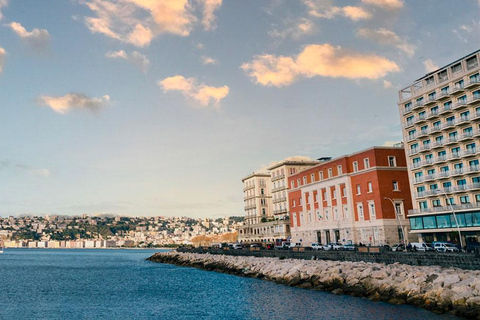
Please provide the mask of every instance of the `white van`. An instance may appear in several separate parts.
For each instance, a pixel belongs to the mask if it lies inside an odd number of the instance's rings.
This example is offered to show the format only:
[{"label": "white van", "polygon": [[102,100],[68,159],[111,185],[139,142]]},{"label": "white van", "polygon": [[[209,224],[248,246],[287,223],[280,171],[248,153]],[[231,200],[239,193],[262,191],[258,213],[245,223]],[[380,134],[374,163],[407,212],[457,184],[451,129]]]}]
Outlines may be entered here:
[{"label": "white van", "polygon": [[297,247],[301,247],[301,243],[290,242],[289,250],[290,249]]},{"label": "white van", "polygon": [[428,244],[417,242],[411,242],[412,249],[414,248],[418,251],[424,252],[433,251],[434,249],[430,246],[426,245]]}]

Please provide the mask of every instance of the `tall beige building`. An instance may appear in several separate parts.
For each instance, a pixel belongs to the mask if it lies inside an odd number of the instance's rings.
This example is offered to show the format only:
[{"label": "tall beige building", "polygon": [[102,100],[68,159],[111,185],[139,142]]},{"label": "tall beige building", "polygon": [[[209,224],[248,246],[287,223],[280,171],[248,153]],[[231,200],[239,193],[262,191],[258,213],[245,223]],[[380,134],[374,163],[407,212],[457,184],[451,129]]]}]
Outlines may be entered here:
[{"label": "tall beige building", "polygon": [[289,176],[318,163],[318,161],[304,160],[299,160],[297,156],[292,158],[288,158],[268,168],[269,171],[265,173],[253,173],[242,179],[244,185],[245,221],[243,226],[239,228],[238,242],[254,242],[273,243],[279,239],[287,239],[290,235],[290,230],[288,210],[287,183]]},{"label": "tall beige building", "polygon": [[399,92],[399,101],[398,105],[403,125],[403,134],[407,158],[409,175],[413,201],[413,209],[409,213],[411,232],[426,242],[451,240],[458,243],[457,222],[460,228],[463,242],[480,238],[480,172],[479,168],[480,142],[480,101],[479,50],[426,75]]}]

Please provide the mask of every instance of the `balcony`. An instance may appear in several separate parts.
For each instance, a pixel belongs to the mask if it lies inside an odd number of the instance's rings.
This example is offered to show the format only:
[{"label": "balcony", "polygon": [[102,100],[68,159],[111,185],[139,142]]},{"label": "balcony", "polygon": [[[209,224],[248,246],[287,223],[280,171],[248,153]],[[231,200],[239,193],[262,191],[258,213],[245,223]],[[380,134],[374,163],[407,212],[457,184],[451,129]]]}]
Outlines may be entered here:
[{"label": "balcony", "polygon": [[412,149],[409,151],[408,152],[409,156],[417,154],[419,152],[419,148],[416,148]]},{"label": "balcony", "polygon": [[450,92],[448,91],[443,91],[443,93],[442,91],[437,99],[439,101],[448,99],[450,96]]},{"label": "balcony", "polygon": [[464,172],[463,168],[459,169],[456,169],[452,170],[452,171],[450,175],[451,177],[463,175],[464,173]]},{"label": "balcony", "polygon": [[466,116],[468,117],[463,116],[465,117],[461,117],[457,122],[457,125],[464,125],[469,123],[470,121],[470,117]]},{"label": "balcony", "polygon": [[277,187],[272,189],[272,193],[284,190],[285,188],[285,186],[279,186]]},{"label": "balcony", "polygon": [[418,101],[414,103],[414,106],[412,110],[423,107],[424,105],[423,101]]},{"label": "balcony", "polygon": [[420,167],[424,164],[420,161],[417,162],[413,163],[412,164],[412,169],[415,169]]},{"label": "balcony", "polygon": [[[445,206],[441,207],[437,207],[421,209],[412,209],[408,211],[409,215],[416,215],[432,213],[447,212],[451,212],[452,208],[449,206]],[[453,205],[452,206],[455,212],[460,211],[472,209],[476,209],[480,208],[480,203],[467,203],[469,204]]]},{"label": "balcony", "polygon": [[412,135],[408,135],[406,140],[409,141],[415,140],[417,137],[417,135],[415,134],[410,134]]},{"label": "balcony", "polygon": [[286,197],[282,197],[274,199],[273,198],[273,203],[285,202],[286,201]]},{"label": "balcony", "polygon": [[446,155],[441,155],[443,156],[439,156],[434,159],[434,163],[439,163],[446,162],[447,160],[447,159]]},{"label": "balcony", "polygon": [[439,112],[440,111],[437,110],[429,112],[426,118],[429,119],[437,118],[439,116]]},{"label": "balcony", "polygon": [[422,130],[418,133],[417,138],[424,137],[428,135],[429,134],[429,130],[427,128],[426,130]]},{"label": "balcony", "polygon": [[451,95],[455,95],[463,93],[465,90],[464,86],[463,86],[459,85],[461,86],[456,86],[452,89],[451,94]]},{"label": "balcony", "polygon": [[449,137],[444,144],[445,146],[457,143],[458,142],[458,138],[455,136],[451,137]]},{"label": "balcony", "polygon": [[474,135],[473,136],[473,131],[471,132],[465,132],[460,136],[459,141],[463,141],[473,139]]},{"label": "balcony", "polygon": [[480,136],[480,129],[474,131],[474,136],[476,137]]},{"label": "balcony", "polygon": [[455,160],[460,159],[461,155],[461,153],[459,152],[453,152],[455,153],[451,153],[447,156],[447,160]]},{"label": "balcony", "polygon": [[415,122],[413,120],[411,121],[404,122],[404,128],[407,128],[413,126]]},{"label": "balcony", "polygon": [[246,187],[242,190],[244,191],[251,190],[249,189],[254,189],[255,187],[255,185],[251,185]]},{"label": "balcony", "polygon": [[467,168],[466,173],[468,174],[472,173],[477,174],[479,173],[480,167],[479,165],[472,165]]},{"label": "balcony", "polygon": [[430,150],[431,149],[431,145],[429,144],[425,145],[422,145],[420,148],[420,152],[426,152]]},{"label": "balcony", "polygon": [[422,183],[424,181],[424,177],[422,176],[418,177],[416,177],[414,178],[414,182],[415,184]]},{"label": "balcony", "polygon": [[432,149],[441,148],[445,145],[444,144],[443,141],[436,141],[438,142],[434,142],[432,148]]},{"label": "balcony", "polygon": [[442,130],[444,130],[452,128],[455,126],[455,122],[454,120],[452,121],[448,121],[443,125]]},{"label": "balcony", "polygon": [[412,107],[410,106],[408,107],[404,107],[403,112],[402,110],[402,115],[405,115],[411,112],[412,111]]},{"label": "balcony", "polygon": [[274,176],[276,177],[272,177],[271,181],[273,182],[279,180],[283,179],[285,178],[285,174],[282,174],[278,175]]},{"label": "balcony", "polygon": [[453,107],[454,110],[456,110],[464,108],[468,106],[467,101],[468,100],[460,100],[462,101],[457,101]]},{"label": "balcony", "polygon": [[470,148],[466,149],[463,153],[463,157],[475,156],[476,152],[477,154],[476,148]]},{"label": "balcony", "polygon": [[426,106],[433,104],[437,101],[435,95],[434,96],[430,96],[427,98],[425,103],[423,104]]},{"label": "balcony", "polygon": [[442,127],[441,125],[437,125],[433,126],[430,130],[430,134],[436,133],[441,131]]},{"label": "balcony", "polygon": [[419,115],[417,119],[413,122],[416,124],[421,123],[426,121],[426,115]]},{"label": "balcony", "polygon": [[471,119],[472,121],[476,120],[480,120],[480,110],[477,111],[473,114]]},{"label": "balcony", "polygon": [[244,211],[245,210],[255,209],[256,207],[256,205],[248,205],[244,207]]},{"label": "balcony", "polygon": [[440,173],[439,171],[438,178],[440,179],[444,179],[449,177],[450,175],[449,171],[441,171]]},{"label": "balcony", "polygon": [[426,175],[424,179],[425,182],[434,180],[438,177],[437,176],[436,174],[428,174],[430,175]]},{"label": "balcony", "polygon": [[283,214],[287,213],[287,209],[286,208],[282,209],[274,210],[273,213],[275,215],[279,214]]},{"label": "balcony", "polygon": [[465,86],[465,88],[472,88],[476,87],[480,85],[480,79],[478,78],[472,78],[474,79],[470,79]]},{"label": "balcony", "polygon": [[478,94],[476,94],[472,96],[472,98],[467,101],[467,104],[472,105],[477,104],[475,103],[480,103],[480,95]]},{"label": "balcony", "polygon": [[452,106],[450,105],[444,105],[440,110],[440,114],[443,114],[452,112]]}]

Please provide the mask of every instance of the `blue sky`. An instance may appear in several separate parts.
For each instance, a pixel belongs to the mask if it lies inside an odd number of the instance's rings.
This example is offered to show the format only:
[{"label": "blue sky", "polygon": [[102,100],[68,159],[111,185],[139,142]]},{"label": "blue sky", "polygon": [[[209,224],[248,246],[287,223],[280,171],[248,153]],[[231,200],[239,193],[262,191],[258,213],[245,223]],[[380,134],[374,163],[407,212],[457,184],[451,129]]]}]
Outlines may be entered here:
[{"label": "blue sky", "polygon": [[372,146],[401,140],[400,120],[397,109],[398,91],[426,73],[480,48],[480,2],[471,0],[445,1],[358,0],[354,1],[303,0],[239,1],[205,0],[72,0],[68,1],[0,0],[0,215],[110,213],[125,215],[178,215],[196,217],[216,217],[243,214],[242,177],[261,167],[291,156],[338,156]]}]

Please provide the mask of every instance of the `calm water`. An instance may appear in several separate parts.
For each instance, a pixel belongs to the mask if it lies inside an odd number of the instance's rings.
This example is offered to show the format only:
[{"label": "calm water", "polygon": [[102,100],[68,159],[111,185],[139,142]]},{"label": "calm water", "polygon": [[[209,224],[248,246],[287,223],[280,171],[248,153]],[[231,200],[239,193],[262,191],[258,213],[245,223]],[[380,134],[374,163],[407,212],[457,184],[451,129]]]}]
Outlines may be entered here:
[{"label": "calm water", "polygon": [[439,316],[424,310],[406,306],[395,306],[347,296],[338,296],[328,293],[292,288],[256,279],[245,278],[188,268],[153,263],[143,260],[155,252],[154,250],[77,250],[7,249],[0,257],[0,319],[198,319],[390,319],[455,319],[450,316]]}]

